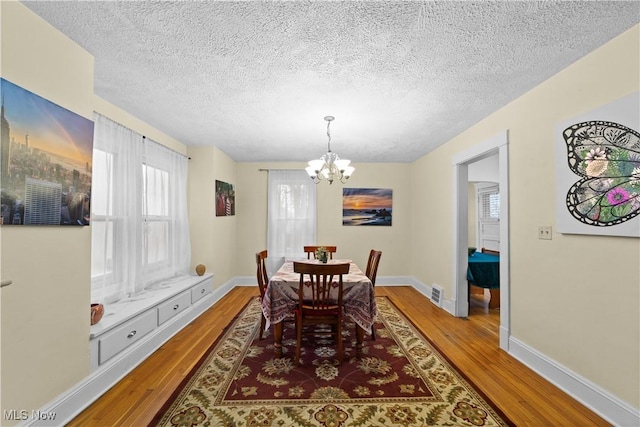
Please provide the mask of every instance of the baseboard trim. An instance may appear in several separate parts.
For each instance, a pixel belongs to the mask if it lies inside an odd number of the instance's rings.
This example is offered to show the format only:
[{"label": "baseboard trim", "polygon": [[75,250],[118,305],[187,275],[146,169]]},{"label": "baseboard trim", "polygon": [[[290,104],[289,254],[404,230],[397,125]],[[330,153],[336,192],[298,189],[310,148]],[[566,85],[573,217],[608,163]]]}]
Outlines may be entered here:
[{"label": "baseboard trim", "polygon": [[118,355],[70,389],[40,409],[39,414],[55,414],[55,420],[44,420],[33,419],[27,420],[18,426],[34,426],[32,427],[65,425],[106,392],[152,354],[163,344],[170,339],[178,332],[211,307],[235,286],[232,280],[222,286],[213,290],[210,294],[204,297],[171,321],[165,328],[153,331],[139,341],[135,347]]},{"label": "baseboard trim", "polygon": [[607,421],[617,426],[640,426],[640,412],[600,387],[570,370],[514,337],[509,337],[509,354],[572,397],[592,410]]},{"label": "baseboard trim", "polygon": [[[59,426],[69,422],[154,352],[181,329],[216,303],[235,286],[257,286],[255,276],[236,276],[221,286],[197,303],[167,330],[150,335],[142,346],[120,355],[105,367],[95,372],[42,408],[39,413],[48,414],[56,413],[56,420],[29,420],[19,426]],[[511,336],[508,340],[508,353],[547,380],[595,412],[607,421],[618,426],[640,426],[640,411],[619,399],[597,385],[580,376],[519,340]],[[428,299],[431,292],[431,287],[412,277],[404,276],[385,276],[377,278],[377,285],[388,286],[412,286]],[[452,308],[451,301],[444,299],[442,309],[450,313]]]},{"label": "baseboard trim", "polygon": [[[635,408],[593,383],[577,374],[514,337],[509,335],[507,330],[500,334],[508,342],[502,343],[501,348],[508,348],[508,353],[541,376],[612,424],[623,427],[640,426],[640,410]],[[409,284],[428,299],[431,294],[431,286],[427,285],[412,277],[378,278],[377,284],[389,285],[385,283],[389,280],[398,283]],[[453,305],[451,300],[444,299],[441,308],[453,315]]]}]

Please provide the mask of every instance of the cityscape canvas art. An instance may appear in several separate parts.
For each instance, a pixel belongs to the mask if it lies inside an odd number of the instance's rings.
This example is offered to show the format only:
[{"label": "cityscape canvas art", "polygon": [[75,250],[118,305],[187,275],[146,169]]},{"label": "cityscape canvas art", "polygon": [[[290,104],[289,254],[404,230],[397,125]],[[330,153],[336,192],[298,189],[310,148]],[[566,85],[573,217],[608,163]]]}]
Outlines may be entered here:
[{"label": "cityscape canvas art", "polygon": [[392,226],[392,189],[343,188],[343,225],[350,226]]},{"label": "cityscape canvas art", "polygon": [[1,81],[0,185],[1,189],[0,224],[7,225],[70,225],[83,226],[90,224],[90,205],[94,125],[92,121],[51,102],[2,78]]}]

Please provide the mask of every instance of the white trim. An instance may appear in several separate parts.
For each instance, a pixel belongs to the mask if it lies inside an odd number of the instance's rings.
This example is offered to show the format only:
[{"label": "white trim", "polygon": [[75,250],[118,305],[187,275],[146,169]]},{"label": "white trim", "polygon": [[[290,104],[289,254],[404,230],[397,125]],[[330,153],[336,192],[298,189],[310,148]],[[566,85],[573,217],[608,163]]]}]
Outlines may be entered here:
[{"label": "white trim", "polygon": [[237,276],[231,279],[230,283],[232,284],[232,287],[237,286],[253,286],[257,287],[257,279],[255,275],[251,276]]},{"label": "white trim", "polygon": [[[166,334],[150,334],[146,348],[117,356],[106,368],[95,372],[39,410],[42,413],[56,413],[56,419],[49,423],[42,421],[30,421],[19,425],[28,426],[65,425],[108,390],[179,330],[217,302],[235,286],[257,286],[255,278],[250,276],[240,276],[233,278],[193,305],[193,310],[185,312],[179,323],[172,326],[173,331]],[[550,382],[609,422],[619,426],[640,426],[640,411],[598,386],[515,338],[509,337],[509,354]],[[428,299],[431,292],[431,287],[410,276],[386,276],[377,278],[377,285],[386,286],[411,286]],[[444,299],[442,309],[453,315],[454,301]]]},{"label": "white trim", "polygon": [[453,178],[453,191],[455,195],[453,199],[454,227],[453,225],[452,281],[454,315],[458,317],[468,317],[468,288],[466,278],[467,263],[468,231],[468,164],[498,153],[499,159],[499,183],[501,201],[500,212],[500,260],[500,298],[501,302],[500,313],[500,348],[508,351],[510,331],[509,276],[509,186],[508,171],[509,167],[508,148],[508,132],[505,130],[486,140],[464,151],[453,156],[452,164]]},{"label": "white trim", "polygon": [[454,219],[453,224],[452,282],[450,289],[452,289],[453,303],[454,309],[453,314],[457,317],[468,317],[468,288],[466,285],[467,262],[468,252],[468,202],[467,198],[468,180],[468,167],[466,163],[462,163],[453,165],[453,208],[452,210]]},{"label": "white trim", "polygon": [[607,391],[551,359],[514,337],[510,337],[509,354],[530,368],[539,375],[547,380],[612,424],[619,426],[640,426],[640,411],[632,407]]},{"label": "white trim", "polygon": [[454,166],[460,164],[467,163],[483,159],[492,155],[494,150],[508,143],[507,135],[507,131],[505,130],[482,142],[481,142],[462,152],[455,154],[452,158],[452,165]]},{"label": "white trim", "polygon": [[138,342],[134,347],[119,354],[74,386],[40,409],[40,413],[56,415],[55,420],[28,420],[18,425],[21,426],[58,426],[66,424],[79,414],[158,349],[163,344],[170,339],[178,332],[211,307],[233,288],[233,283],[229,282],[198,301],[170,321],[165,323],[162,328],[154,330]]},{"label": "white trim", "polygon": [[506,130],[503,135],[502,144],[499,148],[499,177],[500,199],[500,234],[501,238],[500,243],[500,273],[501,283],[500,296],[501,300],[500,319],[500,348],[508,351],[508,342],[510,335],[510,237],[509,228],[510,230],[509,198],[509,162],[508,139],[508,133]]}]

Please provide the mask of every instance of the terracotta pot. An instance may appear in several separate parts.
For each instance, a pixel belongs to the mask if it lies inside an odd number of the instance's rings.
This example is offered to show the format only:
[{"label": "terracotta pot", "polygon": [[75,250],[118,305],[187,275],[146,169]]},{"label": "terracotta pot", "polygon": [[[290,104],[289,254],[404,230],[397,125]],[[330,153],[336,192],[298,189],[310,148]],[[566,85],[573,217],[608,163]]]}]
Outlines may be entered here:
[{"label": "terracotta pot", "polygon": [[204,265],[200,264],[198,265],[197,265],[195,269],[197,274],[200,276],[201,276],[205,273],[206,269],[206,268]]},{"label": "terracotta pot", "polygon": [[102,304],[97,303],[93,303],[92,305],[91,303],[91,325],[94,325],[98,323],[101,319],[104,313],[104,308]]}]

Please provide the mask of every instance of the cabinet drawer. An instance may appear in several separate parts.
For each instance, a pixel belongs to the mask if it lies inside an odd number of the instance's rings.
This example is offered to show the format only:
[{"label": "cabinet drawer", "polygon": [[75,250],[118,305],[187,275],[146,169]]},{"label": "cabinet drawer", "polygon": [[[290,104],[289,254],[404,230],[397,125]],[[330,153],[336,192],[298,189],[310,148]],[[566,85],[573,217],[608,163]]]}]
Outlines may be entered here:
[{"label": "cabinet drawer", "polygon": [[194,303],[203,297],[207,294],[212,291],[212,280],[206,280],[191,288],[191,303]]},{"label": "cabinet drawer", "polygon": [[155,310],[149,310],[109,332],[104,337],[99,339],[99,363],[102,364],[115,355],[137,341],[156,327]]},{"label": "cabinet drawer", "polygon": [[160,325],[173,317],[190,306],[191,300],[190,291],[186,291],[158,306],[158,325]]}]

